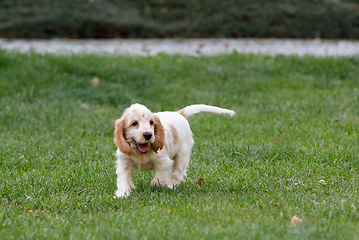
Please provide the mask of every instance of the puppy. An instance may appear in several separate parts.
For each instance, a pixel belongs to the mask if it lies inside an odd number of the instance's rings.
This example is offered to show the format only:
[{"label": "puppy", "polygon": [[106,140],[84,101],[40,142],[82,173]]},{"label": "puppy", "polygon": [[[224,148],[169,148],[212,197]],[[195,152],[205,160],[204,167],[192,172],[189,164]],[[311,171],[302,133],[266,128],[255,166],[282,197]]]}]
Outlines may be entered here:
[{"label": "puppy", "polygon": [[150,185],[162,185],[170,187],[184,182],[186,177],[186,170],[190,160],[191,150],[194,143],[190,127],[187,118],[195,114],[202,112],[208,112],[218,114],[227,114],[232,116],[236,113],[231,110],[201,104],[188,106],[176,112],[165,112],[153,113],[143,105],[136,103],[127,108],[120,119],[116,120],[114,135],[114,142],[118,148],[116,152],[117,162],[117,190],[115,193],[117,197],[129,196],[131,189],[135,188],[132,179],[133,168],[143,171],[150,171],[154,170],[154,176]]}]

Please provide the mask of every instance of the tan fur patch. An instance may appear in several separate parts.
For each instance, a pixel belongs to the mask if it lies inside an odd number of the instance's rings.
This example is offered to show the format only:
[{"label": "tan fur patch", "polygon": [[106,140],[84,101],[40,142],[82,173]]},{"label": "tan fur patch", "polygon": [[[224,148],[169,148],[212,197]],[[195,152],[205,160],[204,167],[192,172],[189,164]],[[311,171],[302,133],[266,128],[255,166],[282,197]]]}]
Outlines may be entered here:
[{"label": "tan fur patch", "polygon": [[186,118],[188,117],[184,114],[184,109],[182,109],[177,112]]},{"label": "tan fur patch", "polygon": [[174,140],[174,144],[176,144],[178,142],[179,138],[178,132],[177,131],[175,127],[171,124],[168,126],[170,126],[170,130],[173,138]]}]

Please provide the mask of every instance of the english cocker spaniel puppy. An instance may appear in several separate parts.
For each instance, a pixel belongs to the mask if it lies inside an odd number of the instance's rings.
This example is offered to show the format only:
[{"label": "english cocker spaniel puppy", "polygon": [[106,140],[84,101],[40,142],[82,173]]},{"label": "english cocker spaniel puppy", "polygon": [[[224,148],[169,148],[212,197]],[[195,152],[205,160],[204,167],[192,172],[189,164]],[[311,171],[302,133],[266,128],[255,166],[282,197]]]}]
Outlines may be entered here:
[{"label": "english cocker spaniel puppy", "polygon": [[117,120],[115,125],[114,138],[115,143],[118,148],[116,152],[117,162],[117,190],[115,193],[117,197],[129,196],[131,189],[135,188],[132,179],[133,168],[143,171],[150,171],[154,170],[154,176],[150,185],[162,185],[170,187],[184,182],[186,177],[186,172],[190,159],[191,150],[194,143],[190,127],[187,118],[195,114],[202,112],[208,112],[218,114],[228,114],[232,116],[236,113],[231,110],[201,104],[188,106],[176,112],[165,112],[153,113],[143,105],[136,103],[127,108],[120,119]]}]

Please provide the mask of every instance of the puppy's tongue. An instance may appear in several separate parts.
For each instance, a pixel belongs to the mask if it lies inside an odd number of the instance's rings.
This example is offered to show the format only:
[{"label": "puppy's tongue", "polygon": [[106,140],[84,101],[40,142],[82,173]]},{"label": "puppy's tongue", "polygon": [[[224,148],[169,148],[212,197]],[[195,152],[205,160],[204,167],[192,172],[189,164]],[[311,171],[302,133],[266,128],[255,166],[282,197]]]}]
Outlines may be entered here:
[{"label": "puppy's tongue", "polygon": [[138,147],[141,152],[145,152],[148,151],[148,144],[147,143],[145,144],[138,144]]}]

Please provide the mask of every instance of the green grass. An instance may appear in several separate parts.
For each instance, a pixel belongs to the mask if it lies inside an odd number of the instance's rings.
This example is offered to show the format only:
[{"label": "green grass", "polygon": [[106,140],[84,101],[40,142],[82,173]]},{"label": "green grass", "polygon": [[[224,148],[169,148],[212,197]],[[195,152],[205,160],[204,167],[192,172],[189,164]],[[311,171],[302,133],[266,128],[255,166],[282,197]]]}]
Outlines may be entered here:
[{"label": "green grass", "polygon": [[[236,54],[212,57],[196,57],[159,55],[154,57],[79,56],[65,57],[46,55],[9,53],[1,51],[0,59],[0,239],[7,239],[280,239],[359,239],[359,173],[358,142],[359,120],[359,58],[328,58],[242,55]],[[208,114],[200,114],[189,118],[195,141],[187,182],[172,190],[150,187],[151,173],[135,171],[134,182],[137,188],[128,199],[113,199],[116,183],[113,135],[114,120],[120,117],[124,109],[134,102],[142,103],[154,111],[177,110],[194,103],[204,103],[232,109],[238,113],[233,118]],[[289,226],[293,215],[299,216],[303,221],[296,227]],[[93,85],[91,80],[95,75],[101,79],[99,85]],[[198,184],[198,178],[204,178],[204,184]]]}]

